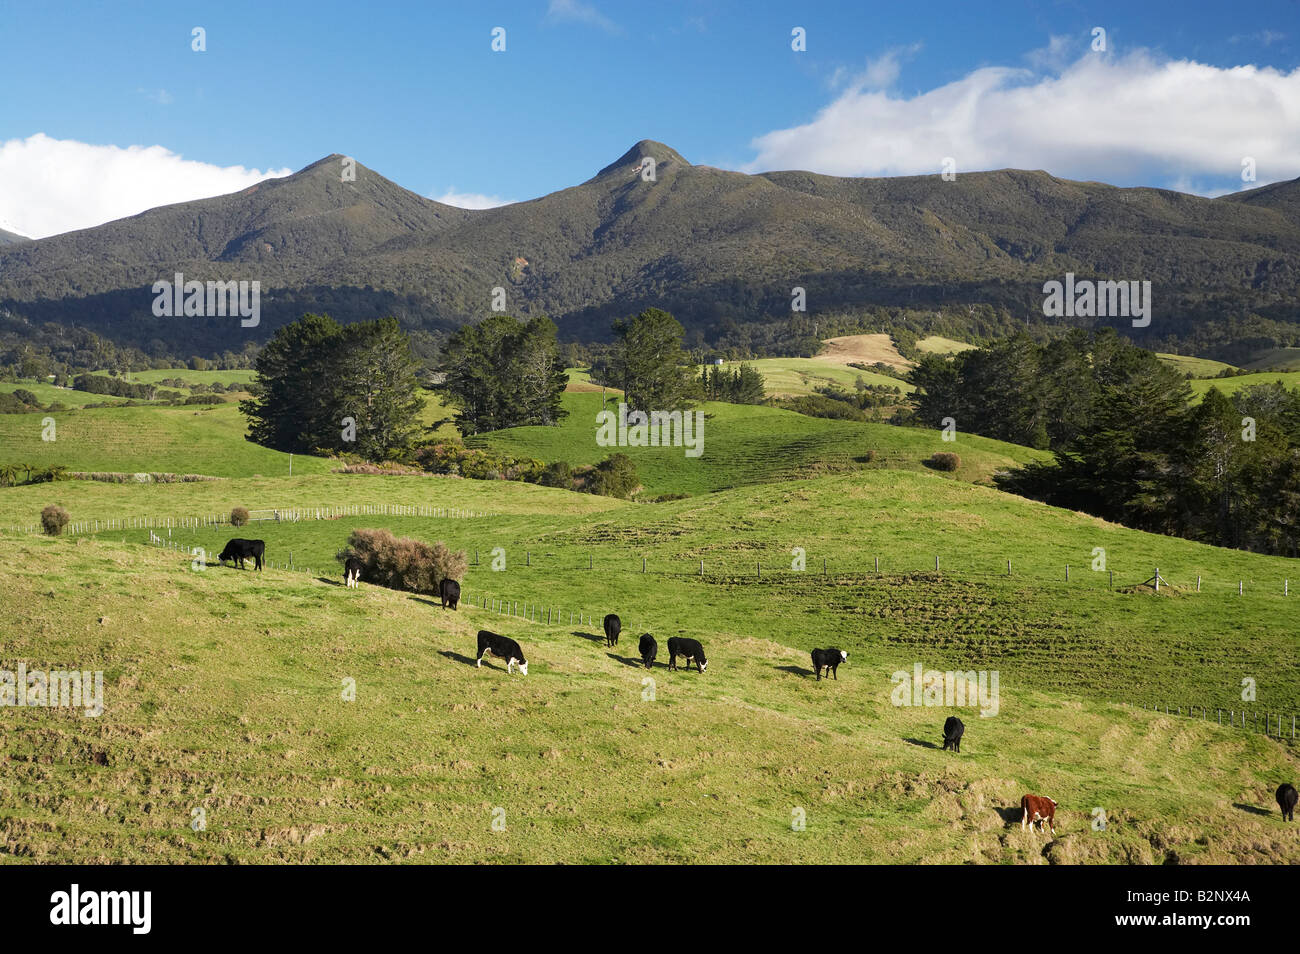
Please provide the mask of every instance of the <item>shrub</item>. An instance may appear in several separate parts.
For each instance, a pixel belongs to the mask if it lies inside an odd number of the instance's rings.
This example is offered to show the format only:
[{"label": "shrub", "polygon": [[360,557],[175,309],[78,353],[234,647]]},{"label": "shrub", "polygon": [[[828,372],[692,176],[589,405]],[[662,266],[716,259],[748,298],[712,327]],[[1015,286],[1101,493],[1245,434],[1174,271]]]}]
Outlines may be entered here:
[{"label": "shrub", "polygon": [[566,489],[571,489],[573,484],[573,474],[571,466],[565,461],[557,461],[546,465],[540,474],[537,482],[542,486]]},{"label": "shrub", "polygon": [[639,481],[634,462],[625,454],[614,454],[599,463],[587,476],[586,488],[590,493],[627,499],[640,488]]},{"label": "shrub", "polygon": [[340,563],[354,557],[361,562],[363,578],[378,585],[411,592],[435,594],[442,579],[461,579],[468,568],[465,551],[451,552],[441,541],[433,545],[411,538],[397,538],[388,529],[376,529],[355,529],[350,536],[347,547],[336,555]]},{"label": "shrub", "polygon": [[924,463],[933,469],[948,472],[954,472],[960,467],[961,461],[959,454],[948,452],[940,452],[934,454],[927,460]]},{"label": "shrub", "polygon": [[14,397],[26,405],[35,406],[39,406],[40,402],[37,396],[29,390],[24,388],[17,388],[12,392]]},{"label": "shrub", "polygon": [[248,509],[241,506],[237,506],[231,510],[230,521],[232,526],[240,527],[244,526],[249,522],[250,516]]},{"label": "shrub", "polygon": [[48,505],[41,511],[41,523],[45,533],[52,536],[60,535],[70,520],[70,514],[63,508],[56,505]]}]

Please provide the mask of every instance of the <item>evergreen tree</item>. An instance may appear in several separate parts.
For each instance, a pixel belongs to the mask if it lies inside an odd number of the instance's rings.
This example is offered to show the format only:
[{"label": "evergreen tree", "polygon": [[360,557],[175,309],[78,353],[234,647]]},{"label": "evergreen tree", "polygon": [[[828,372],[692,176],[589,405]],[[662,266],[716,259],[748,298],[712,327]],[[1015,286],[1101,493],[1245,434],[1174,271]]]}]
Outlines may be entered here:
[{"label": "evergreen tree", "polygon": [[687,404],[691,390],[688,358],[682,347],[683,327],[670,313],[656,308],[649,308],[636,315],[615,322],[613,327],[618,339],[611,364],[611,370],[615,384],[623,389],[629,410],[652,411],[669,411],[683,408]]}]

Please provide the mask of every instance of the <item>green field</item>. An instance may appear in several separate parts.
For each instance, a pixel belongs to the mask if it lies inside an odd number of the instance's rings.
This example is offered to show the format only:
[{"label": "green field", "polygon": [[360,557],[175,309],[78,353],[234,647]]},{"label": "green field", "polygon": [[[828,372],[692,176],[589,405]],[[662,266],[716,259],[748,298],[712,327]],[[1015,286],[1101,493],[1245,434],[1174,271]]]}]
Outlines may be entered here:
[{"label": "green field", "polygon": [[[910,394],[915,389],[911,384],[887,375],[811,358],[764,358],[743,362],[752,366],[763,376],[766,391],[771,396],[802,396],[814,394],[819,387],[834,387],[853,392],[859,379],[866,384],[900,389],[903,394]],[[726,370],[734,370],[742,362],[731,362],[722,364]]]},{"label": "green field", "polygon": [[[593,498],[499,482],[310,477],[303,482],[381,481],[413,503],[503,492],[535,499],[511,516],[452,522],[384,521],[402,531],[508,553],[506,570],[470,569],[460,612],[442,611],[425,596],[337,585],[335,572],[193,570],[188,554],[104,538],[7,537],[13,561],[2,666],[103,669],[105,714],[96,720],[65,711],[7,710],[3,749],[9,769],[0,784],[0,861],[455,862],[1283,862],[1300,860],[1300,831],[1265,813],[1277,780],[1296,774],[1290,747],[1206,720],[1144,712],[1141,703],[1229,705],[1242,673],[1260,674],[1260,707],[1283,709],[1297,698],[1287,603],[1280,598],[1237,601],[1222,592],[1111,592],[1090,579],[1068,588],[1032,578],[1032,566],[1101,542],[1121,567],[1161,558],[1176,580],[1197,561],[1263,578],[1280,563],[1135,533],[928,475],[872,474],[825,478],[658,505],[613,504],[604,514],[573,510]],[[940,723],[953,709],[893,706],[894,672],[924,667],[998,670],[997,715],[968,710],[962,756],[937,750]],[[744,565],[758,554],[780,560],[797,541],[848,563],[890,544],[883,575],[747,577]],[[637,666],[633,640],[645,631],[704,639],[711,663],[704,675]],[[349,529],[344,520],[257,527],[273,557],[291,546],[326,559]],[[513,634],[530,656],[529,677],[472,666],[476,628]],[[1023,791],[1049,791],[1061,805],[1056,839],[1019,831],[1015,807]],[[837,681],[814,681],[806,650],[832,642],[851,653]],[[550,607],[553,622],[529,622],[480,607],[484,597]],[[1010,583],[973,572],[1014,545],[1024,575]],[[599,616],[613,609],[624,617],[624,640],[610,650],[597,638]],[[903,568],[942,540],[949,574]],[[687,565],[700,556],[722,571],[693,580]],[[1094,807],[1107,811],[1107,832],[1090,829]],[[190,829],[194,808],[205,810],[206,832]],[[346,679],[355,680],[356,701],[341,698]],[[34,502],[42,488],[16,490]]]},{"label": "green field", "polygon": [[931,335],[916,341],[915,348],[924,353],[949,354],[975,349],[975,345],[936,335]]},{"label": "green field", "polygon": [[1193,390],[1194,400],[1199,401],[1212,387],[1224,394],[1230,395],[1244,388],[1255,385],[1278,383],[1289,389],[1300,387],[1300,371],[1294,372],[1265,372],[1235,376],[1219,379],[1197,379],[1189,382]]},{"label": "green field", "polygon": [[[507,481],[331,474],[332,461],[279,454],[247,443],[238,410],[147,407],[58,413],[58,441],[41,445],[37,415],[0,415],[5,455],[78,469],[212,473],[223,480],[167,484],[53,483],[0,489],[0,534],[10,555],[6,599],[0,603],[0,668],[103,670],[105,713],[96,719],[66,709],[0,708],[0,862],[493,862],[1300,863],[1300,828],[1279,821],[1271,792],[1300,773],[1295,743],[1218,723],[1219,714],[1300,714],[1290,561],[1142,533],[980,486],[996,469],[1041,456],[1027,449],[964,435],[946,444],[937,432],[811,418],[767,407],[705,404],[704,456],[688,459],[681,448],[630,448],[647,492],[694,495],[660,503],[630,502]],[[467,551],[461,610],[444,612],[430,595],[341,586],[336,554],[353,528],[377,526]],[[160,548],[143,528],[48,538],[8,528],[31,526],[46,503],[62,504],[76,521],[182,518],[268,508],[425,506],[484,514],[468,518],[371,516],[164,529]],[[552,461],[596,462],[615,449],[595,446],[599,390],[566,393],[564,424],[486,434],[472,442]],[[923,669],[998,673],[997,706],[896,706],[895,674]],[[531,660],[528,677],[473,663],[478,628],[515,636]],[[265,539],[270,567],[261,573],[193,562],[194,547],[211,557],[233,535]],[[1024,792],[1048,793],[1059,802],[1057,837],[1019,831],[1017,803]],[[666,639],[678,634],[704,641],[708,672],[667,672]],[[850,653],[836,680],[815,680],[807,652],[831,644]],[[968,726],[960,756],[938,749],[943,718],[956,712]],[[962,454],[957,475],[936,474],[919,461],[942,449]],[[639,634],[655,633],[661,655],[648,673],[635,657]],[[624,619],[620,645],[605,647],[598,621],[611,610]],[[1242,703],[1243,678],[1256,682],[1257,698]],[[1091,828],[1096,808],[1106,811],[1106,831]],[[1167,586],[1146,586],[1157,565]]]},{"label": "green field", "polygon": [[1194,378],[1214,378],[1221,372],[1232,368],[1232,365],[1210,359],[1164,353],[1157,353],[1158,358],[1175,369]]},{"label": "green field", "polygon": [[83,407],[87,404],[99,404],[104,403],[118,405],[126,403],[127,399],[106,395],[94,394],[69,388],[61,388],[51,384],[30,379],[24,379],[14,382],[0,382],[0,391],[11,393],[19,389],[24,389],[33,393],[43,405],[59,402],[69,407]]},{"label": "green field", "polygon": [[[703,454],[689,459],[681,447],[602,447],[596,444],[596,416],[602,407],[600,393],[567,393],[562,404],[570,414],[556,427],[530,426],[499,431],[473,437],[466,443],[546,461],[565,460],[572,464],[592,464],[617,451],[633,458],[647,495],[670,493],[696,493],[821,473],[878,468],[925,470],[921,462],[937,452],[956,451],[963,459],[956,478],[969,481],[987,481],[996,470],[1046,455],[1023,447],[972,435],[958,435],[957,442],[944,442],[939,431],[815,418],[769,407],[708,402],[699,406],[705,415]],[[617,399],[610,399],[605,407],[616,411]]]}]

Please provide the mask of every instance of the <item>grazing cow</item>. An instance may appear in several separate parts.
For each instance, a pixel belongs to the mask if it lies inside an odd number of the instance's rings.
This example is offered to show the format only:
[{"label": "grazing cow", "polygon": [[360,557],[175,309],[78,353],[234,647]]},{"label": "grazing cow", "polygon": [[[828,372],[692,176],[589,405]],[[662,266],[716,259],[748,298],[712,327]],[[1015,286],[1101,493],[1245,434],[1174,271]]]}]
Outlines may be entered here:
[{"label": "grazing cow", "polygon": [[507,673],[513,673],[513,667],[517,664],[521,673],[525,676],[528,674],[528,664],[518,643],[510,638],[484,630],[478,632],[478,658],[477,665],[481,668],[483,657],[490,652],[494,656],[507,661]]},{"label": "grazing cow", "polygon": [[834,648],[812,650],[811,657],[817,673],[818,682],[822,677],[822,670],[826,669],[827,675],[833,675],[836,680],[838,665],[847,661],[848,653]]},{"label": "grazing cow", "polygon": [[350,557],[345,561],[344,568],[344,577],[345,585],[350,588],[355,588],[358,584],[363,565],[361,561],[355,558]]},{"label": "grazing cow", "polygon": [[1277,789],[1275,797],[1285,821],[1293,821],[1295,808],[1297,804],[1298,796],[1297,789],[1289,783],[1284,783]]},{"label": "grazing cow", "polygon": [[255,569],[260,571],[262,567],[265,545],[264,540],[251,540],[235,538],[228,541],[218,558],[223,563],[228,560],[236,562],[240,569],[244,569],[244,560],[253,559],[255,563]]},{"label": "grazing cow", "polygon": [[603,620],[603,628],[606,639],[606,645],[610,647],[617,645],[619,636],[621,632],[621,621],[618,615],[614,614],[607,614]]},{"label": "grazing cow", "polygon": [[657,643],[651,634],[645,633],[640,637],[638,650],[646,669],[651,668],[657,654]]},{"label": "grazing cow", "polygon": [[1047,823],[1053,835],[1055,835],[1054,822],[1055,801],[1048,797],[1027,794],[1022,797],[1021,803],[1022,813],[1022,830],[1028,825],[1032,831],[1033,824],[1037,822],[1041,832],[1043,823]]},{"label": "grazing cow", "polygon": [[456,581],[452,579],[443,579],[439,586],[439,592],[443,609],[450,607],[453,611],[457,609],[461,591],[460,584]]},{"label": "grazing cow", "polygon": [[701,643],[693,638],[670,637],[667,642],[667,647],[670,657],[669,670],[676,670],[676,656],[685,656],[687,671],[692,660],[696,662],[697,670],[701,673],[707,669],[707,660]]},{"label": "grazing cow", "polygon": [[943,750],[951,750],[960,754],[960,745],[962,736],[964,732],[964,724],[958,717],[951,716],[946,719],[943,729]]}]

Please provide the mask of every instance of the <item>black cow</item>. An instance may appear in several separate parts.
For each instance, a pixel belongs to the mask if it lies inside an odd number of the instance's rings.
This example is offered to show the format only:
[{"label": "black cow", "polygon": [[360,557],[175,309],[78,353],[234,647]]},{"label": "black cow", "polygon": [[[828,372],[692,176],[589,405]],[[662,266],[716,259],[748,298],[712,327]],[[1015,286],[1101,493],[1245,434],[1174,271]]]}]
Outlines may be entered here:
[{"label": "black cow", "polygon": [[605,619],[605,646],[618,646],[618,634],[623,632],[623,622],[616,613],[610,613]]},{"label": "black cow", "polygon": [[361,579],[362,563],[355,557],[348,557],[343,563],[343,585],[350,588],[357,585],[357,581]]},{"label": "black cow", "polygon": [[442,608],[448,608],[449,605],[452,610],[457,610],[460,595],[460,584],[456,581],[452,579],[443,579],[439,586],[439,591],[441,600]]},{"label": "black cow", "polygon": [[964,723],[956,716],[951,716],[946,719],[943,729],[943,750],[950,750],[959,753],[961,739],[964,732]]},{"label": "black cow", "polygon": [[685,657],[687,671],[692,660],[696,662],[697,670],[701,673],[707,669],[707,660],[701,643],[693,638],[670,637],[667,642],[667,647],[670,657],[669,670],[677,670],[675,659],[679,655]]},{"label": "black cow", "polygon": [[260,571],[262,567],[265,545],[264,540],[250,540],[235,538],[229,540],[217,559],[223,563],[228,560],[236,562],[240,569],[244,569],[244,560],[253,559],[255,563],[255,569]]},{"label": "black cow", "polygon": [[640,637],[639,646],[639,653],[644,664],[647,669],[651,668],[657,654],[657,643],[651,634],[645,633]]},{"label": "black cow", "polygon": [[822,670],[824,669],[837,680],[837,673],[838,665],[847,661],[848,653],[834,648],[823,649],[814,649],[811,653],[811,658],[817,673],[818,680],[822,679]]},{"label": "black cow", "polygon": [[1277,789],[1275,797],[1285,821],[1294,821],[1294,812],[1298,798],[1297,789],[1289,783],[1284,783]]},{"label": "black cow", "polygon": [[526,677],[528,664],[518,643],[512,639],[486,630],[478,631],[478,658],[477,665],[481,667],[483,657],[489,653],[507,661],[507,672],[512,674],[514,665],[518,664],[520,672]]}]

